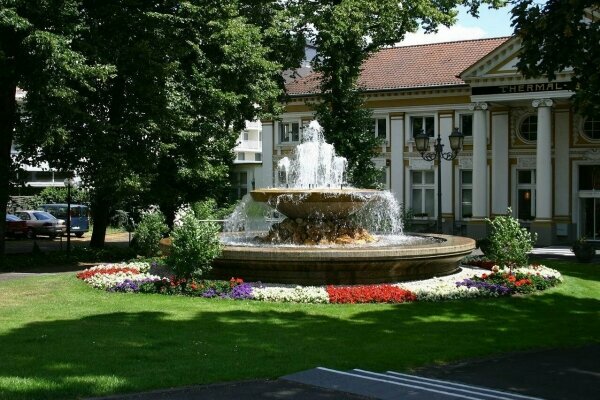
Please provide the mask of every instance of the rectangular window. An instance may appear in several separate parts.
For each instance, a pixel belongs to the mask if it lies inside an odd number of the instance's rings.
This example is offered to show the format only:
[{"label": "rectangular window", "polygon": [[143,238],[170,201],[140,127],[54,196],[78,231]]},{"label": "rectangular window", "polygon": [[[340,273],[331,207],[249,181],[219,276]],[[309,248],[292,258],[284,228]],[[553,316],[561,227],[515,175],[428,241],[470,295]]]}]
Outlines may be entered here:
[{"label": "rectangular window", "polygon": [[459,129],[461,133],[465,136],[472,136],[473,130],[473,114],[460,114],[460,121]]},{"label": "rectangular window", "polygon": [[240,161],[244,161],[245,159],[245,153],[241,152],[239,152],[238,155],[237,160]]},{"label": "rectangular window", "polygon": [[378,118],[380,119],[377,119],[377,137],[384,140],[387,138],[387,123],[386,119],[382,118]]},{"label": "rectangular window", "polygon": [[262,153],[255,153],[255,161],[262,161]]},{"label": "rectangular window", "polygon": [[370,121],[372,121],[372,125],[370,127],[370,132],[378,138],[385,140],[387,139],[387,122],[386,118],[374,118]]},{"label": "rectangular window", "polygon": [[280,125],[280,143],[300,142],[299,127],[299,123],[295,122],[281,122]]},{"label": "rectangular window", "polygon": [[244,195],[248,193],[248,185],[247,181],[248,177],[248,172],[233,172],[230,176],[231,189],[230,194],[230,198],[232,201],[241,199]]},{"label": "rectangular window", "polygon": [[461,184],[460,193],[461,215],[462,218],[472,218],[472,170],[461,170],[460,175],[460,186]]},{"label": "rectangular window", "polygon": [[414,116],[410,117],[411,125],[411,129],[412,137],[414,137],[422,132],[426,134],[431,137],[433,137],[435,133],[434,124],[434,116]]},{"label": "rectangular window", "polygon": [[517,211],[518,219],[528,221],[535,219],[535,199],[536,193],[535,189],[536,183],[535,174],[535,170],[517,170]]},{"label": "rectangular window", "polygon": [[412,189],[412,202],[411,207],[416,217],[420,217],[435,218],[435,199],[434,176],[434,171],[411,171]]},{"label": "rectangular window", "polygon": [[579,168],[579,179],[578,190],[600,190],[600,165],[580,165]]},{"label": "rectangular window", "polygon": [[49,171],[35,171],[34,173],[33,171],[32,181],[35,182],[52,182],[53,178],[53,172]]},{"label": "rectangular window", "polygon": [[249,132],[247,131],[243,131],[243,140],[247,140],[245,141],[249,140]]}]

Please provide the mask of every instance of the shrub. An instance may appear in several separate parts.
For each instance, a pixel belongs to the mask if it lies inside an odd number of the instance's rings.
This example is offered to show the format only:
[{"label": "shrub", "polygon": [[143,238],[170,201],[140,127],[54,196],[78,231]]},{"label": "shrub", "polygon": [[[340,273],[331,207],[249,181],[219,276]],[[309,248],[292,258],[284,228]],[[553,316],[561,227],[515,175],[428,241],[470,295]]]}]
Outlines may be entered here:
[{"label": "shrub", "polygon": [[219,239],[219,226],[211,222],[202,222],[190,212],[183,216],[180,226],[176,226],[172,233],[172,245],[170,253],[167,259],[167,263],[171,268],[176,276],[180,278],[189,278],[193,277],[198,278],[204,275],[210,271],[212,260],[221,254],[221,245]]},{"label": "shrub", "polygon": [[127,228],[130,223],[129,216],[128,212],[127,212],[123,210],[115,210],[110,218],[110,226],[114,228],[120,229],[124,229]]},{"label": "shrub", "polygon": [[215,200],[209,197],[208,199],[191,204],[191,208],[197,218],[201,220],[219,220],[226,219],[233,211],[237,204],[234,204],[219,206]]},{"label": "shrub", "polygon": [[159,253],[159,241],[168,231],[168,227],[166,224],[164,215],[159,210],[154,210],[143,215],[135,230],[133,241],[135,249],[140,255],[148,257],[154,256]]},{"label": "shrub", "polygon": [[491,226],[491,231],[488,237],[489,241],[489,246],[486,255],[500,266],[506,266],[510,268],[517,267],[523,267],[528,265],[528,254],[533,248],[536,239],[536,235],[531,233],[520,226],[519,221],[511,216],[511,210],[509,207],[506,215],[497,217],[492,220],[486,219]]},{"label": "shrub", "polygon": [[[47,187],[41,191],[38,195],[34,196],[33,200],[36,208],[41,204],[58,203],[66,203],[68,193],[66,187]],[[77,187],[71,187],[71,204],[89,204],[89,192]]]}]

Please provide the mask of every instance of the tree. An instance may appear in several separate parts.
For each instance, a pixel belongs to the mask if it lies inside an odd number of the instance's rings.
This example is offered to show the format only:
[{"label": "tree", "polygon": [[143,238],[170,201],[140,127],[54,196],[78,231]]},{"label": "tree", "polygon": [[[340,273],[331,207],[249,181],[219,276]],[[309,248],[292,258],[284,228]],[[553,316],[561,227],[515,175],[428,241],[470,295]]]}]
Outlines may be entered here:
[{"label": "tree", "polygon": [[166,139],[163,153],[157,162],[159,166],[148,194],[149,201],[159,204],[171,227],[175,212],[182,203],[189,203],[208,198],[224,199],[228,192],[228,173],[233,160],[233,148],[246,120],[252,120],[257,116],[277,112],[276,102],[282,91],[281,70],[297,64],[302,57],[304,41],[300,42],[289,28],[289,20],[281,15],[287,11],[276,1],[220,2],[190,4],[180,15],[186,22],[181,38],[196,43],[196,47],[182,47],[177,82],[178,100],[173,108],[176,116],[173,123],[179,132]]},{"label": "tree", "polygon": [[514,0],[512,24],[515,28],[515,33],[522,41],[520,57],[517,67],[527,77],[547,76],[549,80],[555,79],[557,73],[571,67],[573,71],[572,83],[575,89],[574,102],[575,108],[582,114],[592,116],[600,116],[600,6],[597,0],[549,0],[539,5],[530,0]]},{"label": "tree", "polygon": [[[69,114],[61,113],[68,122],[63,130],[47,134],[42,144],[30,138],[42,135],[45,128],[26,118],[19,140],[24,146],[23,156],[35,156],[65,170],[76,170],[90,191],[91,211],[94,223],[91,246],[102,247],[111,209],[126,197],[138,196],[148,177],[149,165],[153,165],[160,150],[160,134],[169,131],[169,120],[165,110],[169,100],[168,83],[174,61],[169,56],[169,39],[174,22],[170,16],[176,2],[148,2],[129,0],[106,2],[84,0],[77,3],[79,28],[70,45],[78,53],[85,55],[87,64],[110,65],[111,73],[108,79],[96,83],[93,87],[81,88],[75,103],[77,110]],[[41,106],[46,101],[43,97],[37,100]]]},{"label": "tree", "polygon": [[371,130],[370,112],[363,108],[362,91],[357,84],[362,64],[370,55],[386,46],[390,46],[401,41],[406,33],[414,31],[421,25],[426,31],[434,31],[439,24],[449,26],[455,21],[457,4],[468,5],[475,16],[480,4],[487,3],[494,7],[502,6],[503,0],[423,0],[404,2],[389,0],[374,1],[366,0],[323,0],[303,1],[297,0],[291,5],[298,8],[307,33],[318,49],[318,55],[314,63],[314,69],[321,74],[320,103],[317,107],[317,119],[322,123],[327,140],[333,143],[342,155],[348,159],[349,171],[353,184],[363,186],[374,186],[376,170],[371,159],[373,154],[367,149],[374,149],[378,142]]},{"label": "tree", "polygon": [[226,181],[236,139],[246,120],[273,111],[280,91],[275,79],[281,66],[268,59],[269,49],[264,46],[263,29],[248,22],[248,18],[241,14],[239,1],[196,0],[188,1],[165,0],[150,2],[138,0],[124,0],[109,2],[82,0],[79,10],[81,28],[71,45],[91,63],[111,66],[112,72],[109,78],[91,88],[84,88],[77,102],[78,112],[69,115],[69,126],[58,134],[47,136],[39,151],[39,143],[26,140],[37,128],[28,122],[20,141],[29,144],[27,156],[39,154],[40,158],[66,169],[76,169],[90,190],[92,215],[94,219],[91,246],[102,247],[111,209],[127,201],[141,204],[145,200],[159,203],[164,211],[172,215],[179,205],[192,197],[203,198]]},{"label": "tree", "polygon": [[[0,215],[5,215],[12,172],[16,166],[11,156],[11,148],[14,138],[14,132],[21,127],[21,110],[18,106],[15,98],[18,87],[27,93],[24,106],[28,123],[43,127],[39,136],[32,135],[32,142],[39,142],[46,133],[60,134],[65,128],[64,116],[75,112],[78,93],[81,88],[91,88],[90,82],[101,82],[107,75],[109,71],[106,67],[86,63],[84,57],[70,47],[70,42],[76,34],[79,28],[77,1],[71,0],[0,0]],[[0,256],[4,254],[4,222],[0,226]]]}]

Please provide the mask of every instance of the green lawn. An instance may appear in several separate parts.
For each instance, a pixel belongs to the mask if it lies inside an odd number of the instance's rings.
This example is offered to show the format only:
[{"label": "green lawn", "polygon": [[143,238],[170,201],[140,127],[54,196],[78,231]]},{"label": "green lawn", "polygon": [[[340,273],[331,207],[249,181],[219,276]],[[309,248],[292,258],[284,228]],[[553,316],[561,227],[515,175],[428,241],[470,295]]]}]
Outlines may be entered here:
[{"label": "green lawn", "polygon": [[406,370],[417,366],[534,348],[572,347],[597,341],[600,328],[600,266],[548,261],[565,275],[565,283],[542,294],[525,297],[395,305],[317,305],[283,304],[130,294],[111,294],[96,290],[77,280],[72,273],[0,282],[0,399],[72,398],[255,378],[272,378],[317,366],[324,366],[341,369]]}]

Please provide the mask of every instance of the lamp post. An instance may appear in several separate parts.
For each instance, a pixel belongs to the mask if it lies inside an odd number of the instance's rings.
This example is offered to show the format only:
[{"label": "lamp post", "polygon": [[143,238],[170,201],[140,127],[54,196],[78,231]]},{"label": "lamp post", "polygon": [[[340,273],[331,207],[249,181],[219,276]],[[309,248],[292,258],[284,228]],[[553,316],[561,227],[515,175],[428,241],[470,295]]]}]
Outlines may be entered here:
[{"label": "lamp post", "polygon": [[74,184],[74,180],[71,178],[67,178],[64,180],[64,184],[67,189],[67,218],[66,222],[67,228],[66,235],[67,233],[67,255],[70,256],[71,248],[70,236],[71,232],[71,189]]},{"label": "lamp post", "polygon": [[433,146],[433,151],[429,151],[429,136],[422,131],[417,135],[415,137],[415,141],[416,147],[424,160],[431,161],[437,160],[437,171],[438,175],[437,186],[437,232],[442,234],[442,213],[441,190],[441,160],[444,159],[449,161],[455,159],[462,148],[464,136],[456,127],[449,136],[451,151],[444,153],[443,150],[444,145],[441,143],[441,139],[439,131],[436,141]]}]

